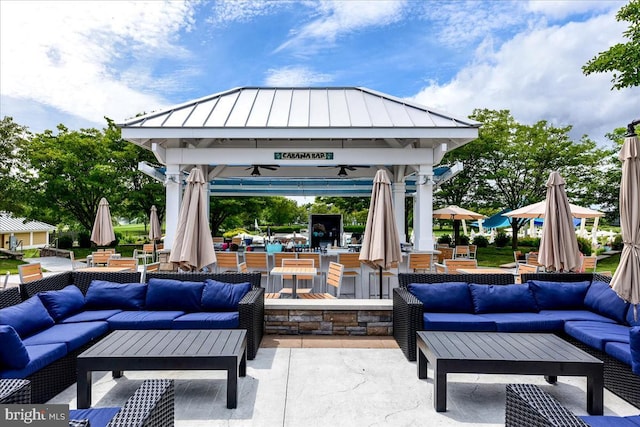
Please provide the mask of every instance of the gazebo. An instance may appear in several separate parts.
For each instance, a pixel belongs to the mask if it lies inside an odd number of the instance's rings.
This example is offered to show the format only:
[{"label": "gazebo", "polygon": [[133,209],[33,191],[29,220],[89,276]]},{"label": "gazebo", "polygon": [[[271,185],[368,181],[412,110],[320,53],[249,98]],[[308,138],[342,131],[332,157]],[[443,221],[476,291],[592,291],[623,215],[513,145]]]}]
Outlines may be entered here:
[{"label": "gazebo", "polygon": [[461,165],[437,168],[445,153],[477,138],[480,123],[440,112],[413,102],[359,87],[301,87],[295,88],[241,87],[183,103],[164,110],[129,119],[119,124],[124,139],[153,151],[160,165],[140,164],[140,169],[166,185],[166,228],[165,247],[170,249],[175,233],[184,180],[192,167],[199,166],[209,181],[210,195],[279,195],[290,196],[303,195],[370,196],[373,178],[378,169],[385,168],[391,177],[394,205],[401,241],[406,241],[404,197],[414,197],[414,248],[421,250],[433,249],[432,208],[433,188],[461,171]]}]

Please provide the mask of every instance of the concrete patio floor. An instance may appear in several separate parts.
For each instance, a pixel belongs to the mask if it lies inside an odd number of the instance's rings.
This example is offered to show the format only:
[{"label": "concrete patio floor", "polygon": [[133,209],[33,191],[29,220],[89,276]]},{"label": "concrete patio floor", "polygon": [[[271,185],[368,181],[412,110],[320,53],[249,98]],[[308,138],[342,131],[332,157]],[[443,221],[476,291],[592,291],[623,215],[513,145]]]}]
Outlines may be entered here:
[{"label": "concrete patio floor", "polygon": [[[122,378],[114,380],[108,372],[94,373],[93,406],[118,406],[147,378],[175,378],[176,426],[188,427],[209,426],[350,426],[499,426],[504,424],[505,385],[512,382],[533,383],[540,386],[577,414],[586,414],[586,380],[579,377],[559,377],[556,385],[548,385],[541,376],[449,374],[448,411],[440,414],[434,411],[432,371],[429,367],[429,380],[418,380],[415,363],[407,361],[391,337],[359,338],[266,336],[255,360],[248,361],[247,376],[239,380],[239,403],[236,409],[226,409],[226,381],[224,373],[201,371],[125,372]],[[638,415],[639,410],[605,390],[605,415]],[[74,409],[76,404],[76,385],[70,387],[49,402],[68,404]]]}]

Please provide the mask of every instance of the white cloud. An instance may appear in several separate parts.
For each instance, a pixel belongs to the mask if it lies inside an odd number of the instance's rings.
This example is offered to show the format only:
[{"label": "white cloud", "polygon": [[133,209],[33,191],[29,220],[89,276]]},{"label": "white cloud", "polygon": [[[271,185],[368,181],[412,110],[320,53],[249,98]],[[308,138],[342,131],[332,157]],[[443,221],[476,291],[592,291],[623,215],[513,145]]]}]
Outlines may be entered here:
[{"label": "white cloud", "polygon": [[402,0],[357,1],[329,1],[312,4],[317,6],[315,14],[320,16],[298,29],[291,31],[291,38],[277,48],[276,52],[288,49],[308,51],[334,43],[338,37],[356,31],[369,27],[385,26],[397,22],[402,19],[406,2]]},{"label": "white cloud", "polygon": [[292,2],[281,0],[272,1],[266,0],[218,0],[213,5],[213,16],[210,18],[210,22],[221,24],[221,23],[238,22],[247,22],[257,17],[270,14],[281,8],[289,6]]},{"label": "white cloud", "polygon": [[265,78],[265,85],[270,86],[290,87],[309,86],[331,82],[334,78],[330,75],[316,72],[306,67],[295,67],[293,66],[276,69],[269,69]]},{"label": "white cloud", "polygon": [[[147,93],[147,88],[139,84],[145,81],[145,71],[141,72],[138,80],[127,78],[127,68],[145,70],[138,63],[149,63],[153,57],[183,57],[189,54],[173,43],[173,39],[178,31],[189,31],[193,21],[193,11],[188,1],[154,2],[94,1],[90,2],[32,1],[22,2],[2,2],[0,45],[2,72],[0,76],[0,88],[2,95],[18,99],[29,99],[96,123],[104,124],[103,116],[119,119],[166,103],[160,96]],[[146,71],[147,76],[152,72],[147,64]]]},{"label": "white cloud", "polygon": [[542,0],[530,0],[526,6],[527,11],[539,13],[554,19],[562,19],[575,14],[597,12],[604,12],[618,9],[626,3],[626,1],[618,1],[612,0],[604,1],[582,0],[559,0],[554,1]]},{"label": "white cloud", "polygon": [[583,75],[581,69],[585,62],[599,52],[620,41],[624,26],[616,22],[613,13],[597,17],[583,23],[575,23],[524,32],[505,43],[494,52],[484,46],[478,49],[473,63],[459,71],[450,82],[443,84],[432,83],[413,97],[417,102],[455,114],[468,116],[474,108],[508,109],[518,121],[530,124],[545,119],[558,126],[573,125],[575,137],[585,134],[594,139],[602,141],[605,133],[625,125],[640,109],[640,89],[636,88],[619,91],[611,91],[610,75]]}]

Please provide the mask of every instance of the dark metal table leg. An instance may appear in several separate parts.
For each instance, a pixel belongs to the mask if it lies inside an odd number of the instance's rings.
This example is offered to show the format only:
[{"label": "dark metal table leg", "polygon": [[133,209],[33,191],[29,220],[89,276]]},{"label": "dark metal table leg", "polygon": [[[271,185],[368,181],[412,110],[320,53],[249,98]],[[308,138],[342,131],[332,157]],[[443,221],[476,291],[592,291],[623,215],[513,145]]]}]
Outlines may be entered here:
[{"label": "dark metal table leg", "polygon": [[545,380],[550,384],[554,384],[557,383],[557,376],[544,376]]},{"label": "dark metal table leg", "polygon": [[601,373],[598,375],[591,375],[587,376],[587,412],[592,415],[603,415],[603,393],[604,383],[603,374]]},{"label": "dark metal table leg", "polygon": [[446,412],[447,392],[447,373],[442,371],[438,368],[437,361],[434,367],[434,404],[436,412]]},{"label": "dark metal table leg", "polygon": [[237,363],[233,363],[233,366],[227,368],[227,408],[232,409],[237,407],[238,381],[238,367]]},{"label": "dark metal table leg", "polygon": [[427,359],[420,347],[418,347],[417,352],[417,362],[418,378],[422,379],[426,379],[428,377],[427,374]]},{"label": "dark metal table leg", "polygon": [[91,389],[92,371],[83,371],[78,368],[77,379],[77,408],[82,409],[89,408],[91,403]]}]

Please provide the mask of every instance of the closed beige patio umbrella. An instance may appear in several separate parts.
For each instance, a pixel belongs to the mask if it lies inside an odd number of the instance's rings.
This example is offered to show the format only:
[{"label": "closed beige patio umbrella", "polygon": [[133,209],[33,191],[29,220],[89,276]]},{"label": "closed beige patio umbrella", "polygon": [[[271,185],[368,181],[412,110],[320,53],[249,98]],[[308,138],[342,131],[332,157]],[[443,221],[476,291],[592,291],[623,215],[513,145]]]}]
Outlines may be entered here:
[{"label": "closed beige patio umbrella", "polygon": [[161,227],[155,205],[152,205],[150,212],[150,220],[149,239],[152,241],[156,241],[162,239]]},{"label": "closed beige patio umbrella", "polygon": [[580,253],[573,222],[573,218],[565,190],[565,182],[558,172],[553,171],[546,182],[547,190],[542,237],[539,251],[538,262],[550,271],[565,272],[574,271],[580,268]]},{"label": "closed beige patio umbrella", "polygon": [[208,194],[208,184],[205,180],[202,171],[198,168],[193,168],[186,180],[187,184],[183,197],[175,239],[171,251],[169,261],[177,264],[179,268],[189,271],[197,271],[216,262],[216,258],[207,214]]},{"label": "closed beige patio umbrella", "polygon": [[101,198],[94,223],[90,240],[94,242],[98,246],[106,246],[116,240],[110,212],[109,204],[105,198]]},{"label": "closed beige patio umbrella", "polygon": [[618,158],[622,161],[622,174],[620,190],[620,222],[623,241],[623,247],[619,263],[611,282],[612,289],[623,299],[633,304],[634,314],[634,319],[637,320],[637,310],[640,303],[640,141],[633,129],[634,122],[630,126]]},{"label": "closed beige patio umbrella", "polygon": [[377,171],[373,181],[372,193],[366,226],[360,253],[359,260],[374,268],[379,269],[379,283],[380,299],[382,299],[382,271],[390,269],[393,264],[401,261],[401,249],[399,235],[397,230],[392,200],[391,182],[386,172],[382,169]]}]

